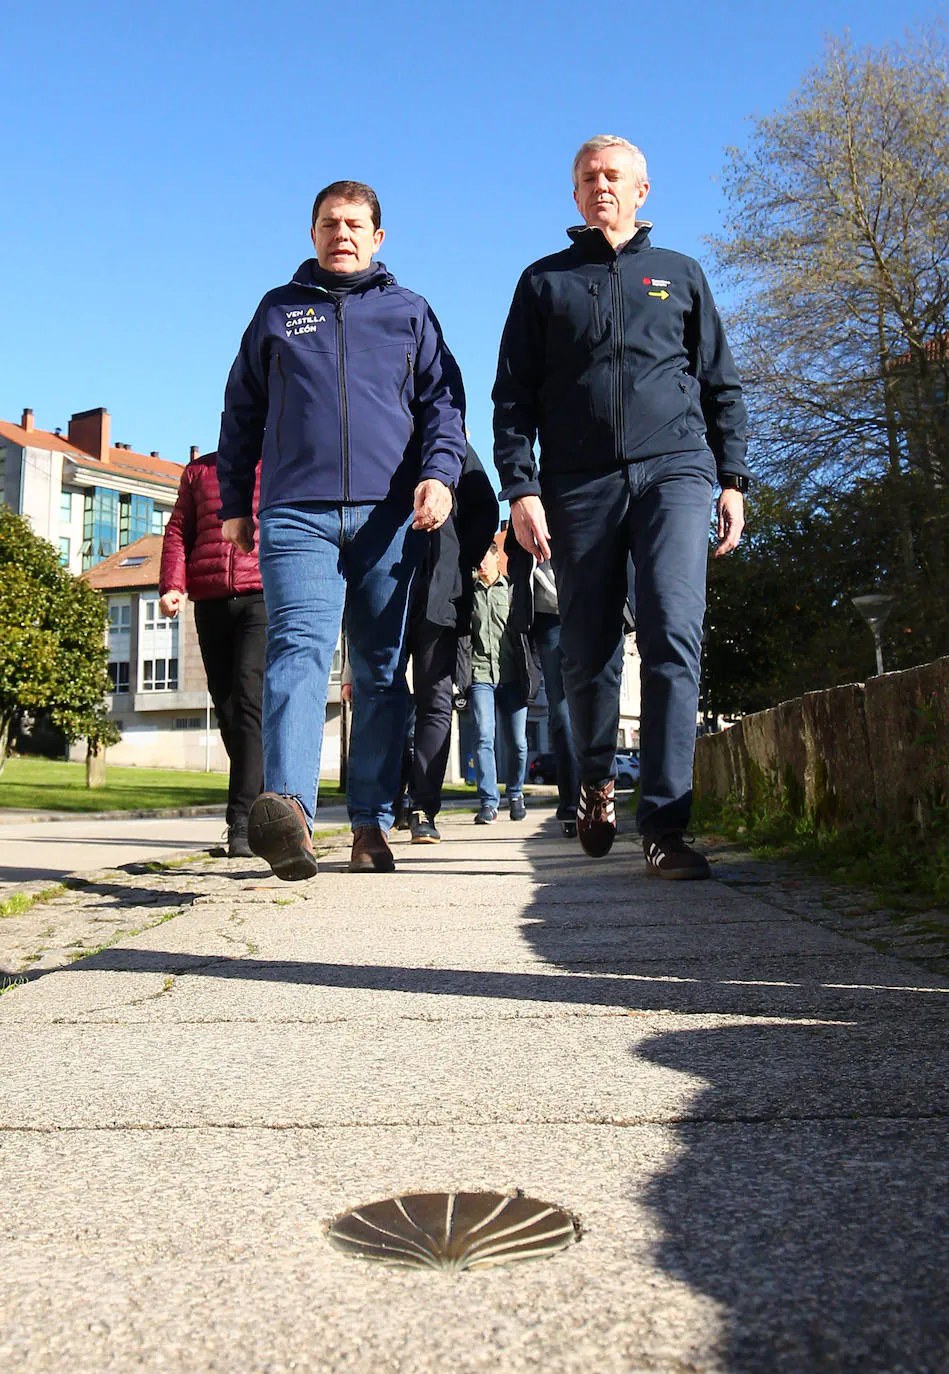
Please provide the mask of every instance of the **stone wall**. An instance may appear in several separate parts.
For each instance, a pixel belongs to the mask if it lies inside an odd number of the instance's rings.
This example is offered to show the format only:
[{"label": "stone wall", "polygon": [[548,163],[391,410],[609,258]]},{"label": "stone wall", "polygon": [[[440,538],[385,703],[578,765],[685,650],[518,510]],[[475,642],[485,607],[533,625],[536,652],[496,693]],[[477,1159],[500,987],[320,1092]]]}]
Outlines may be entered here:
[{"label": "stone wall", "polygon": [[812,693],[746,717],[725,732],[700,738],[696,747],[695,792],[697,800],[731,801],[750,811],[778,805],[827,827],[874,823],[882,827],[930,826],[949,802],[949,657],[920,667],[877,677],[866,682]]}]

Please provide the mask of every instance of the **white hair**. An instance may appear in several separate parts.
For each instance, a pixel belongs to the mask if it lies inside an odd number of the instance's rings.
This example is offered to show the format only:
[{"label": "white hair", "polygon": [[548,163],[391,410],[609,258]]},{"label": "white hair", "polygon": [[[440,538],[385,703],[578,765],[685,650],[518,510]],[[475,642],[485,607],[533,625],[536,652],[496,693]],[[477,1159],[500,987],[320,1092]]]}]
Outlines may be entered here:
[{"label": "white hair", "polygon": [[646,160],[640,149],[624,138],[616,135],[602,134],[586,140],[580,147],[573,161],[573,189],[578,190],[578,176],[580,164],[586,154],[610,147],[621,147],[632,155],[634,177],[638,185],[645,184],[648,180]]}]

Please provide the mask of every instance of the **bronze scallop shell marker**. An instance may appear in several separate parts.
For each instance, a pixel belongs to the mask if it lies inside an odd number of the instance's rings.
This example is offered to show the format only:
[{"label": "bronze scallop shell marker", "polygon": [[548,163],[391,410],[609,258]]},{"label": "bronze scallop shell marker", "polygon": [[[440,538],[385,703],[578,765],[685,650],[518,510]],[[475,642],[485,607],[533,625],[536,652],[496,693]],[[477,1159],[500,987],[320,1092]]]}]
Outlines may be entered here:
[{"label": "bronze scallop shell marker", "polygon": [[471,1270],[547,1257],[566,1248],[579,1238],[579,1225],[569,1213],[559,1207],[517,1194],[513,1196],[494,1192],[408,1194],[360,1206],[342,1214],[329,1227],[327,1237],[333,1247],[356,1258],[422,1269]]}]

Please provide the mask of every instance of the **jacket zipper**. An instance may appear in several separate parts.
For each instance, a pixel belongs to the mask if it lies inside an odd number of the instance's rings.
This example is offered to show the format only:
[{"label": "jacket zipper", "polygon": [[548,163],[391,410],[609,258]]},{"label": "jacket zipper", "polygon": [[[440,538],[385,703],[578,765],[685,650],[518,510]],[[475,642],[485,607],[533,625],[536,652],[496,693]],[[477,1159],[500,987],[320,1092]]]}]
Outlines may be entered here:
[{"label": "jacket zipper", "polygon": [[621,285],[618,258],[610,266],[611,293],[614,318],[614,349],[613,356],[614,378],[614,392],[613,403],[616,457],[619,462],[625,462],[625,445],[622,376],[624,338],[624,323]]},{"label": "jacket zipper", "polygon": [[589,290],[593,300],[594,327],[596,335],[599,337],[601,330],[601,324],[599,302],[599,284],[594,282],[590,284]]},{"label": "jacket zipper", "polygon": [[284,413],[286,396],[286,380],[282,364],[281,355],[279,349],[275,351],[275,358],[280,379],[281,385],[281,394],[280,405],[277,418],[275,436],[278,458],[281,450],[280,440],[280,434],[282,421]]},{"label": "jacket zipper", "polygon": [[338,367],[341,405],[343,480],[343,502],[349,502],[350,483],[348,416],[348,410],[345,379],[345,363],[343,325],[343,300],[339,299],[336,303],[337,321]]},{"label": "jacket zipper", "polygon": [[400,405],[409,421],[410,425],[410,434],[414,433],[414,420],[404,398],[406,389],[411,372],[412,359],[412,355],[407,352],[406,357],[406,371],[400,388],[399,397]]}]

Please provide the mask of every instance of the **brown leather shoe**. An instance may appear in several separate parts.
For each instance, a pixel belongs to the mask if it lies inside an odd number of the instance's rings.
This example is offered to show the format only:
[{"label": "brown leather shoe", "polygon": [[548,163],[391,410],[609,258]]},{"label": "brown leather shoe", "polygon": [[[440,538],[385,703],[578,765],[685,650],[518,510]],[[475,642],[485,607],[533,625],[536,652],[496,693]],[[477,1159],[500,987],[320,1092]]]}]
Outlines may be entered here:
[{"label": "brown leather shoe", "polygon": [[285,881],[300,881],[316,876],[318,870],[309,827],[301,805],[296,798],[265,791],[257,797],[250,810],[247,837],[252,852],[267,861],[276,876]]},{"label": "brown leather shoe", "polygon": [[379,827],[365,826],[355,829],[349,868],[349,872],[391,872],[395,870],[395,862],[385,834]]}]

